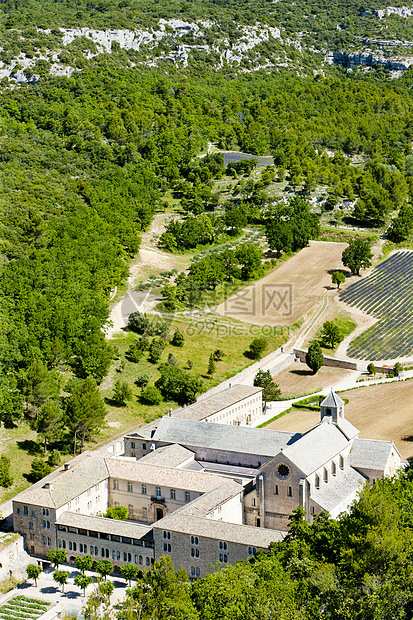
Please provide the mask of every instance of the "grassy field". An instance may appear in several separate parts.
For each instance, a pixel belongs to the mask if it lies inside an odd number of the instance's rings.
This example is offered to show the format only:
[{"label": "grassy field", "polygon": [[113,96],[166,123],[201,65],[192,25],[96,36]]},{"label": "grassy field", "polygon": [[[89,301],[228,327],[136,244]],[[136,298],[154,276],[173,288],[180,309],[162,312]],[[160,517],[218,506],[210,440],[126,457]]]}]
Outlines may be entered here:
[{"label": "grassy field", "polygon": [[[251,341],[261,333],[259,328],[212,315],[200,315],[199,318],[179,317],[170,322],[170,336],[177,327],[184,334],[185,342],[183,348],[168,345],[162,355],[160,363],[166,362],[169,354],[173,354],[179,366],[191,373],[201,375],[204,382],[204,391],[227,379],[254,362],[244,355]],[[145,373],[149,376],[152,385],[160,375],[157,365],[151,364],[145,357],[137,363],[132,363],[125,358],[125,353],[131,343],[137,336],[130,332],[123,332],[112,339],[120,354],[120,359],[113,365],[101,387],[108,404],[109,413],[107,417],[108,428],[102,432],[101,440],[107,440],[115,433],[120,434],[124,431],[166,413],[170,406],[175,407],[174,403],[164,403],[158,406],[145,406],[139,402],[140,389],[134,382],[138,376]],[[133,397],[126,407],[115,407],[111,400],[114,382],[119,378],[128,382],[133,391]],[[274,330],[269,336],[265,329],[268,346],[265,354],[279,347],[286,339],[287,331]],[[212,378],[207,375],[209,356],[217,349],[224,350],[225,356],[222,361],[216,363],[216,371]],[[124,372],[119,372],[122,360],[124,365]],[[188,361],[192,361],[192,368],[189,369]]]},{"label": "grassy field", "polygon": [[[360,437],[364,438],[394,441],[404,459],[413,459],[413,381],[396,382],[359,388],[340,393],[340,397],[349,399],[349,403],[345,407],[345,416],[360,432]],[[300,410],[294,410],[265,427],[294,432],[304,432],[316,424],[320,420],[319,412]]]},{"label": "grassy field", "polygon": [[[212,315],[200,315],[199,318],[182,317],[171,320],[171,336],[177,327],[181,330],[185,338],[185,345],[181,348],[168,345],[162,355],[160,362],[166,362],[169,352],[174,355],[178,364],[189,372],[203,376],[204,391],[228,378],[254,362],[243,354],[255,336],[261,335],[259,328]],[[85,449],[91,449],[118,437],[142,424],[168,412],[169,408],[178,406],[171,402],[165,402],[158,406],[146,406],[139,402],[140,389],[134,382],[138,375],[145,373],[149,375],[151,385],[160,375],[157,365],[153,365],[145,358],[136,364],[125,359],[125,352],[137,335],[130,332],[122,332],[111,340],[119,350],[120,358],[114,362],[107,377],[101,385],[101,390],[106,401],[108,412],[106,419],[106,426],[95,440],[86,444]],[[0,503],[4,502],[29,486],[29,483],[23,475],[29,472],[32,459],[38,456],[43,457],[42,447],[35,434],[25,422],[12,429],[0,428],[0,452],[11,459],[11,471],[15,483],[8,489],[0,489]],[[113,392],[113,383],[119,378],[128,382],[133,392],[133,397],[126,407],[116,407],[111,399]],[[279,347],[286,340],[287,330],[283,333],[276,329],[272,335],[265,334],[269,345],[264,355]],[[217,349],[221,349],[226,353],[223,361],[216,363],[216,371],[212,378],[207,375],[209,355]],[[62,462],[71,458],[70,445],[69,452],[62,455]],[[125,363],[123,372],[119,372],[121,360]],[[188,364],[190,359],[194,366],[189,371]]]}]

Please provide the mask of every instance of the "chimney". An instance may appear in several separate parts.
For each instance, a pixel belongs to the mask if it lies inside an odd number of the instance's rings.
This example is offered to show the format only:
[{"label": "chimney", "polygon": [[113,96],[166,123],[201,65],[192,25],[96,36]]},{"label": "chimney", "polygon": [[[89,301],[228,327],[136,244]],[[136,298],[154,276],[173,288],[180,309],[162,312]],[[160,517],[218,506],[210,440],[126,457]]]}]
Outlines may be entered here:
[{"label": "chimney", "polygon": [[43,486],[44,489],[48,489],[52,490],[53,486],[52,482],[46,482]]},{"label": "chimney", "polygon": [[69,463],[65,463],[64,466],[64,471],[66,471],[70,469],[71,468],[71,464]]}]

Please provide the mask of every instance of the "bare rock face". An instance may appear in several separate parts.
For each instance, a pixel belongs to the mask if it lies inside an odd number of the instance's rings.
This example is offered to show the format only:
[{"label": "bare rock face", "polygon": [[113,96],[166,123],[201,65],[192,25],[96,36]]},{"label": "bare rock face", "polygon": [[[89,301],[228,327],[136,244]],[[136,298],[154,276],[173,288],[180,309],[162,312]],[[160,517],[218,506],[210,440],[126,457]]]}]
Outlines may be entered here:
[{"label": "bare rock face", "polygon": [[413,58],[396,59],[392,58],[386,59],[380,56],[367,52],[357,53],[335,52],[327,52],[325,59],[326,63],[331,64],[339,64],[351,68],[355,66],[362,65],[370,67],[380,64],[391,71],[406,71],[409,67],[413,65]]},{"label": "bare rock face", "polygon": [[380,19],[393,14],[397,15],[403,18],[413,17],[413,8],[404,6],[402,7],[388,7],[385,9],[374,10],[374,14]]}]

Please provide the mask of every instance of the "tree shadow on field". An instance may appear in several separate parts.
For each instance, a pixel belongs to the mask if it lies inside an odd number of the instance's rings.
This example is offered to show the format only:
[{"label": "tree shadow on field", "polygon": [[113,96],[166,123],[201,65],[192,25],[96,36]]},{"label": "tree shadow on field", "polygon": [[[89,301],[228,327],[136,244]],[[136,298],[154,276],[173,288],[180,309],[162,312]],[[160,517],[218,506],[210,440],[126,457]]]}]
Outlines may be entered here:
[{"label": "tree shadow on field", "polygon": [[351,275],[351,271],[341,268],[337,268],[339,269],[330,269],[325,271],[330,275],[333,275],[333,273],[338,272],[343,273],[346,277],[350,277]]},{"label": "tree shadow on field", "polygon": [[290,372],[293,374],[300,376],[314,376],[314,374],[312,370],[310,369],[304,369],[298,370],[298,369],[296,370],[291,370]]},{"label": "tree shadow on field", "polygon": [[21,449],[25,451],[30,455],[34,456],[38,455],[43,454],[43,452],[42,448],[39,443],[33,440],[32,440],[24,439],[26,440],[17,441],[17,446]]},{"label": "tree shadow on field", "polygon": [[[401,438],[404,441],[413,442],[413,435],[406,435]],[[408,459],[406,460],[410,460],[412,459]]]}]

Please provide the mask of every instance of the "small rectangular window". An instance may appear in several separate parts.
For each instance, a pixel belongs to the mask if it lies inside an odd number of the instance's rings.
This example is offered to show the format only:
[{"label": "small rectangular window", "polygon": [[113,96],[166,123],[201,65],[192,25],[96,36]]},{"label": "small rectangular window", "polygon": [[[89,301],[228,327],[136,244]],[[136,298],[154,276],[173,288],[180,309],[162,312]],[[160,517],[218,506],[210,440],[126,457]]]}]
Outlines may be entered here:
[{"label": "small rectangular window", "polygon": [[191,536],[191,543],[192,545],[196,545],[196,547],[199,543],[199,540],[197,536]]},{"label": "small rectangular window", "polygon": [[148,508],[144,507],[142,509],[142,514],[143,518],[147,518],[147,509]]},{"label": "small rectangular window", "polygon": [[170,498],[172,499],[176,499],[176,491],[175,489],[171,489],[170,492]]},{"label": "small rectangular window", "polygon": [[290,486],[289,485],[287,492],[288,497],[292,497],[293,495],[292,491],[292,487]]},{"label": "small rectangular window", "polygon": [[146,495],[147,491],[146,484],[142,484],[141,489],[141,494]]},{"label": "small rectangular window", "polygon": [[113,482],[113,488],[114,490],[118,490],[118,486],[119,484],[117,479],[114,479]]},{"label": "small rectangular window", "polygon": [[26,506],[24,506],[23,509],[24,516],[28,516],[28,507]]},{"label": "small rectangular window", "polygon": [[156,497],[161,497],[161,487],[157,486],[156,489]]},{"label": "small rectangular window", "polygon": [[191,557],[199,558],[200,552],[198,548],[191,548]]},{"label": "small rectangular window", "polygon": [[274,495],[278,495],[279,493],[278,488],[278,484],[275,484],[274,487]]},{"label": "small rectangular window", "polygon": [[128,482],[128,492],[133,492],[133,487],[132,482]]},{"label": "small rectangular window", "polygon": [[16,509],[16,514],[19,515],[20,515],[20,509],[18,506]]},{"label": "small rectangular window", "polygon": [[186,491],[185,494],[185,502],[187,502],[187,503],[191,501],[190,498],[190,492]]},{"label": "small rectangular window", "polygon": [[143,443],[142,445],[142,449],[145,450],[147,449],[146,443]]},{"label": "small rectangular window", "polygon": [[131,448],[134,449],[135,449],[135,442],[131,442]]}]

